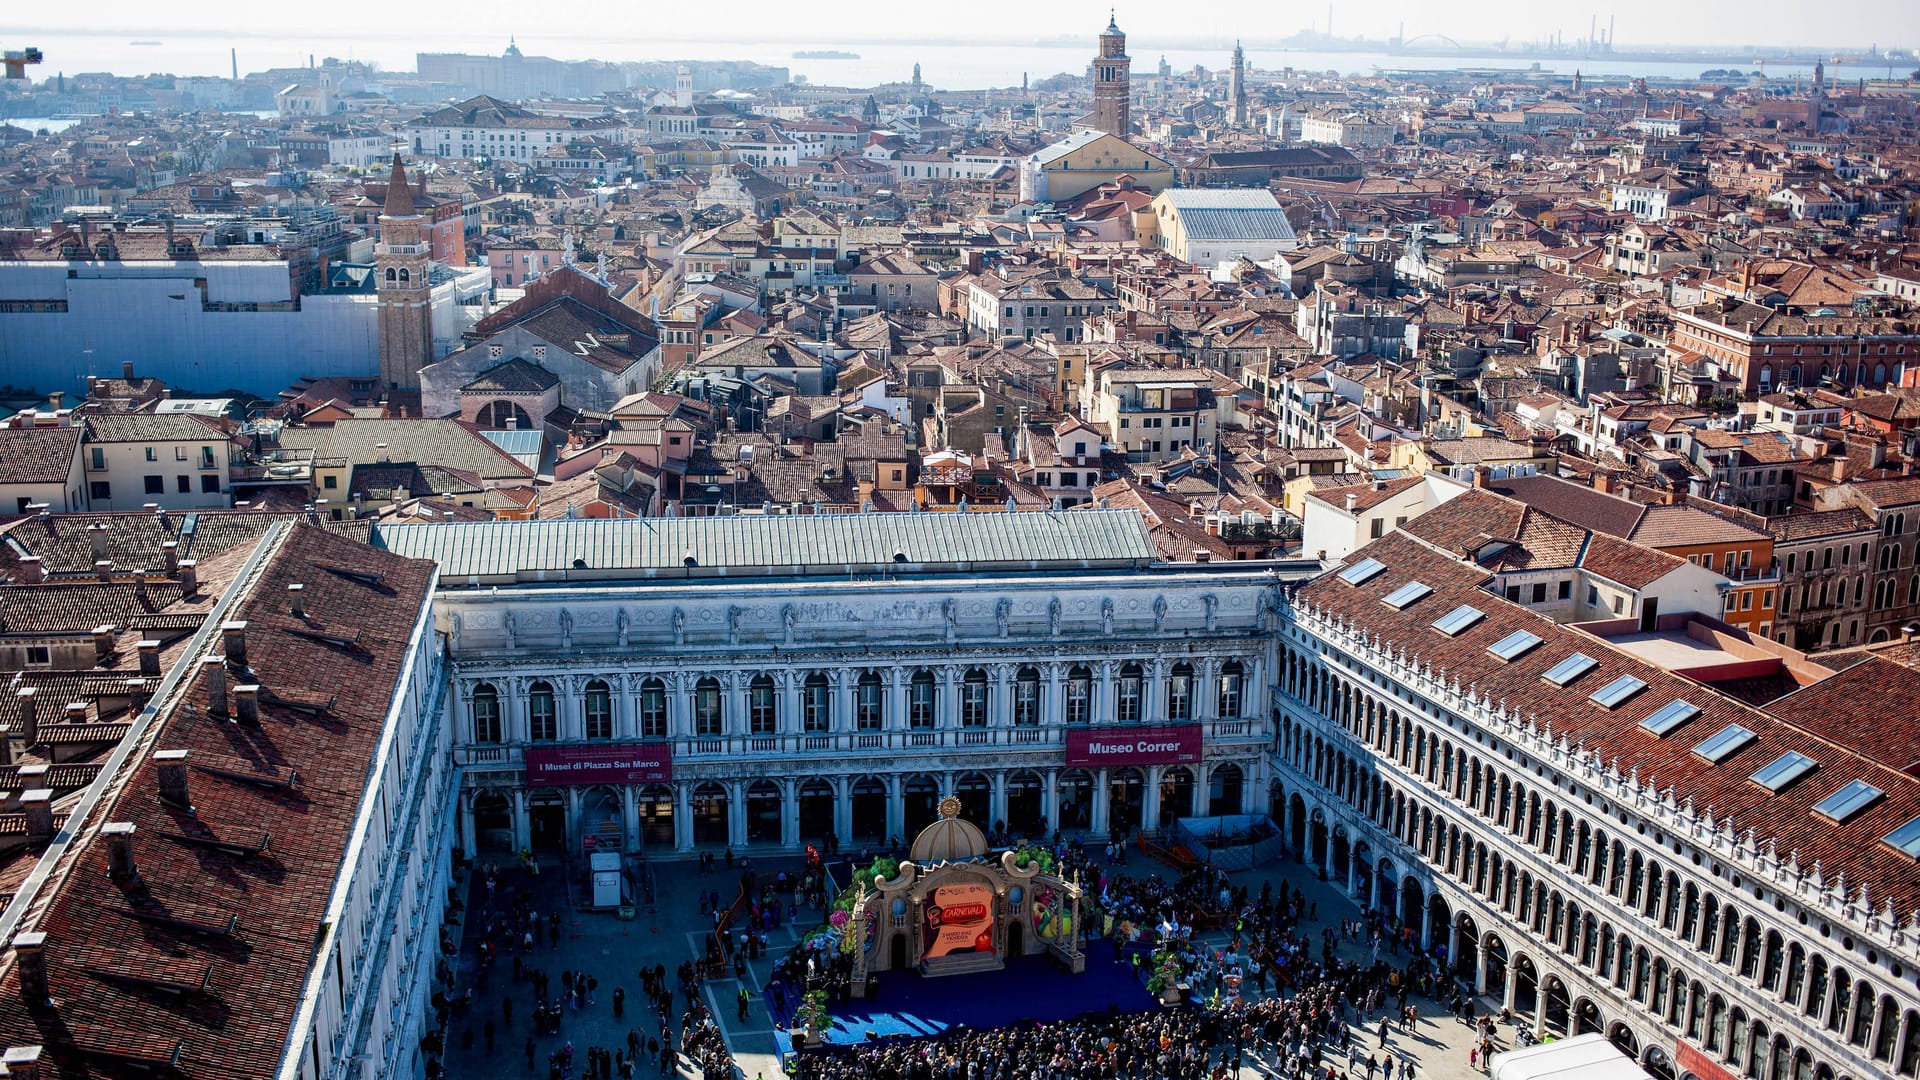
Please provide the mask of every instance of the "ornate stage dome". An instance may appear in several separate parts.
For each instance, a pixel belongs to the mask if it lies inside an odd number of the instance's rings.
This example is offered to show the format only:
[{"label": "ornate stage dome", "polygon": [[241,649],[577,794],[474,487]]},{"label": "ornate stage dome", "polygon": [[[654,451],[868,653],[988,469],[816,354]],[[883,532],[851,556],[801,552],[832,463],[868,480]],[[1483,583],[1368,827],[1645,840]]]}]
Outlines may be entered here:
[{"label": "ornate stage dome", "polygon": [[972,823],[959,818],[961,804],[958,798],[949,795],[939,805],[940,817],[921,831],[911,845],[909,859],[918,864],[924,865],[977,858],[989,852],[989,845],[982,831]]}]

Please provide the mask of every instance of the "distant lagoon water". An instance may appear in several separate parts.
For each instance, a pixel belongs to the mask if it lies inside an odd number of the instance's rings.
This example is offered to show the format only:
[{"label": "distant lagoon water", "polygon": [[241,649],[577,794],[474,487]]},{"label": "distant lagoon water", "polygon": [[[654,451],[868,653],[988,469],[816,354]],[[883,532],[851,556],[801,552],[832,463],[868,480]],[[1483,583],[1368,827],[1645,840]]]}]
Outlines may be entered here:
[{"label": "distant lagoon water", "polygon": [[[517,44],[526,55],[614,61],[743,60],[782,67],[814,84],[859,86],[908,81],[917,62],[928,86],[957,90],[1020,85],[1023,74],[1035,81],[1061,73],[1082,74],[1094,51],[1092,32],[1084,44],[998,42],[954,43],[865,42],[823,39],[799,41],[684,41],[610,35],[587,37],[521,37]],[[238,50],[240,72],[306,65],[310,56],[363,60],[392,71],[412,71],[422,40],[417,36],[385,38],[339,34],[303,37],[188,34],[142,31],[111,34],[80,32],[28,34],[48,58],[35,75],[108,71],[124,75],[164,72],[184,76],[226,76],[230,70],[230,47]],[[1530,68],[1535,60],[1486,50],[1486,55],[1431,57],[1368,52],[1328,52],[1265,47],[1250,39],[1247,60],[1255,71],[1301,70],[1370,75],[1377,69]],[[1729,66],[1751,71],[1763,65],[1728,60],[1723,63],[1632,61],[1570,57],[1537,61],[1542,69],[1568,77],[1577,69],[1587,76],[1695,78],[1705,69]],[[1187,44],[1160,50],[1150,38],[1135,36],[1128,41],[1136,72],[1152,71],[1163,57],[1178,72],[1197,65],[1223,71],[1229,63],[1230,40],[1208,49]],[[500,54],[507,42],[449,36],[432,40],[433,51]],[[1841,69],[1829,63],[1828,77],[1833,81],[1886,77],[1889,67],[1862,63]],[[1772,61],[1763,66],[1768,76],[1789,78],[1810,73],[1811,63]],[[860,54],[858,60],[794,59],[793,51],[836,49]],[[1892,72],[1903,75],[1911,66],[1896,64]],[[134,40],[159,40],[159,45],[134,45]]]}]

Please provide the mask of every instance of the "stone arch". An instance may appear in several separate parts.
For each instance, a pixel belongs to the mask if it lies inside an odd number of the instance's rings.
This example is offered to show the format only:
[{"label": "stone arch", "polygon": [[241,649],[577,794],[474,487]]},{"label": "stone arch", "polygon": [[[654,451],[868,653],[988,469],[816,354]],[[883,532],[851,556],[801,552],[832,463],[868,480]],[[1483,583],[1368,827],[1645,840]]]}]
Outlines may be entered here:
[{"label": "stone arch", "polygon": [[533,431],[531,419],[526,410],[516,403],[498,398],[482,406],[475,414],[474,424],[484,429]]},{"label": "stone arch", "polygon": [[885,781],[876,776],[863,776],[851,780],[849,788],[850,818],[854,840],[884,840],[888,816],[888,793]]},{"label": "stone arch", "polygon": [[729,842],[729,799],[725,788],[717,782],[708,781],[695,786],[691,796],[693,836],[695,844],[725,844]]},{"label": "stone arch", "polygon": [[639,819],[639,840],[643,847],[671,848],[675,843],[675,800],[672,786],[661,783],[644,785],[635,792],[636,811]]},{"label": "stone arch", "polygon": [[1600,1033],[1604,1031],[1605,1023],[1598,1004],[1591,999],[1583,996],[1575,1000],[1573,1009],[1572,1034]]},{"label": "stone arch", "polygon": [[760,779],[749,784],[745,792],[746,837],[749,843],[774,843],[782,840],[782,822],[785,808],[781,790],[771,779]]}]

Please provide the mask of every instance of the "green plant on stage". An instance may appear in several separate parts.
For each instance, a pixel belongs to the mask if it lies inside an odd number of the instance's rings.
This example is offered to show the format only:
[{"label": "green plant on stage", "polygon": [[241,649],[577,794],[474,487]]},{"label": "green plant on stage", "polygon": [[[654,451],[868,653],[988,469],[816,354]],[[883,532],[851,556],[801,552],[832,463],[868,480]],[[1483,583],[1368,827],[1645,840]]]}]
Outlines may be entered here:
[{"label": "green plant on stage", "polygon": [[1150,993],[1158,994],[1178,983],[1183,973],[1183,969],[1179,956],[1172,947],[1163,943],[1156,950],[1152,957],[1151,972],[1146,987]]},{"label": "green plant on stage", "polygon": [[1043,846],[1030,844],[1016,849],[1014,860],[1016,867],[1024,869],[1030,866],[1037,866],[1039,872],[1045,874],[1054,874],[1058,864],[1052,852]]},{"label": "green plant on stage", "polygon": [[837,896],[833,905],[836,910],[851,911],[860,891],[860,887],[864,882],[869,893],[878,892],[878,882],[892,879],[898,876],[900,863],[899,859],[888,857],[877,857],[869,867],[854,871],[851,881]]},{"label": "green plant on stage", "polygon": [[827,1008],[828,996],[826,990],[814,990],[806,993],[796,1012],[796,1018],[805,1030],[818,1033],[828,1028],[831,1023]]}]

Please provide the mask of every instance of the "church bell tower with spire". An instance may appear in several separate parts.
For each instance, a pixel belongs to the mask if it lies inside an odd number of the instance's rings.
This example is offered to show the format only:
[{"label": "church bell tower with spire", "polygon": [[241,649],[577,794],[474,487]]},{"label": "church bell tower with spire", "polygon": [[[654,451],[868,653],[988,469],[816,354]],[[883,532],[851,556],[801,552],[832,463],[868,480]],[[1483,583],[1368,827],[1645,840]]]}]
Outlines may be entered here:
[{"label": "church bell tower with spire", "polygon": [[424,235],[424,219],[416,207],[413,190],[400,155],[396,150],[380,220],[381,238],[374,255],[377,280],[381,382],[388,389],[418,389],[420,369],[431,362],[431,295],[429,247]]},{"label": "church bell tower with spire", "polygon": [[1126,53],[1126,38],[1110,12],[1110,24],[1099,36],[1098,54],[1094,62],[1094,99],[1093,128],[1124,139],[1131,133],[1130,100],[1130,58]]},{"label": "church bell tower with spire", "polygon": [[1244,129],[1248,122],[1248,101],[1245,77],[1245,58],[1241,43],[1237,39],[1232,55],[1229,95],[1229,123],[1233,129]]}]

